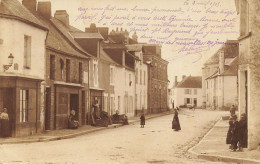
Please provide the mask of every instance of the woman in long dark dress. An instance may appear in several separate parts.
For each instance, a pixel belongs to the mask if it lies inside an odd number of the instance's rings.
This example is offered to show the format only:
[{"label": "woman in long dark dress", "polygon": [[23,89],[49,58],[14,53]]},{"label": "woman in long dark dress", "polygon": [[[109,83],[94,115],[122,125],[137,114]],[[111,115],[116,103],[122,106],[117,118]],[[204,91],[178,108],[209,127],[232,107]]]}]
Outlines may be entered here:
[{"label": "woman in long dark dress", "polygon": [[172,123],[172,129],[174,129],[174,131],[178,131],[181,130],[181,129],[178,116],[178,111],[175,109],[174,115]]},{"label": "woman in long dark dress", "polygon": [[143,113],[140,118],[140,122],[141,128],[144,128],[145,122],[145,117]]},{"label": "woman in long dark dress", "polygon": [[1,130],[1,137],[9,137],[10,135],[10,130],[9,121],[9,117],[7,112],[7,108],[4,108],[3,112],[0,114]]},{"label": "woman in long dark dress", "polygon": [[232,138],[232,133],[233,125],[233,121],[231,117],[229,120],[229,128],[227,134],[226,140],[226,144],[230,144],[230,147],[228,148],[232,149],[231,143],[232,144],[231,142]]}]

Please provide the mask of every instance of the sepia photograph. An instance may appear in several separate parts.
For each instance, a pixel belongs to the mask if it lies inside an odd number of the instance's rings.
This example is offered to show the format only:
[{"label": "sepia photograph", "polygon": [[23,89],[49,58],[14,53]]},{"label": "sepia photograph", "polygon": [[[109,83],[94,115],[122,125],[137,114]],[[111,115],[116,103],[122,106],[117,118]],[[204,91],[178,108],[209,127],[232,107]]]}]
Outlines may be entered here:
[{"label": "sepia photograph", "polygon": [[204,164],[260,164],[260,17],[260,0],[254,0],[86,0],[0,0],[0,164]]}]

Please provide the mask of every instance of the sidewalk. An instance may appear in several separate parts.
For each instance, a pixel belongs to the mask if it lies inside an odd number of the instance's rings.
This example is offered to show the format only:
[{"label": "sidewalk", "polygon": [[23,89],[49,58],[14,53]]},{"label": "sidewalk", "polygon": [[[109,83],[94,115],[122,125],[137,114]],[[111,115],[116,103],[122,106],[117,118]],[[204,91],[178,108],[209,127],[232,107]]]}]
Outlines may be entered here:
[{"label": "sidewalk", "polygon": [[199,158],[208,160],[212,161],[231,162],[232,162],[240,164],[256,164],[256,163],[260,164],[260,150],[252,150],[250,151],[246,149],[245,148],[243,152],[231,152],[229,149],[229,145],[226,145],[226,136],[228,129],[228,120],[224,120],[220,119],[215,125],[204,137],[198,144],[189,150],[190,153],[198,157]]},{"label": "sidewalk", "polygon": [[[21,137],[13,138],[15,137],[5,138],[0,138],[0,144],[14,144],[25,143],[40,142],[44,142],[58,140],[72,138],[90,133],[108,129],[111,129],[123,126],[125,125],[119,124],[113,124],[106,127],[96,127],[88,125],[86,125],[82,126],[77,129],[64,129],[58,130],[46,131],[45,133],[32,135],[32,136]],[[171,111],[167,111],[162,113],[146,115],[146,120],[162,116],[166,115],[173,114],[173,113],[172,109]],[[134,117],[130,118],[129,119],[128,121],[130,125],[140,121],[139,116]]]}]

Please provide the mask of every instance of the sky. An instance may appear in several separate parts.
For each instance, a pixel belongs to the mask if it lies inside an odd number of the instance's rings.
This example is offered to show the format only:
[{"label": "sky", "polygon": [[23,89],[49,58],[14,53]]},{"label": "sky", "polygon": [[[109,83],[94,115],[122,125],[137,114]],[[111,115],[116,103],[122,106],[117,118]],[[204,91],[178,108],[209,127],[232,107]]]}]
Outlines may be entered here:
[{"label": "sky", "polygon": [[[108,6],[112,7],[132,9],[132,8],[136,7],[140,9],[150,9],[154,8],[161,9],[182,9],[183,13],[174,13],[179,19],[189,18],[197,20],[206,15],[208,19],[215,19],[219,18],[224,19],[223,14],[219,15],[220,11],[235,11],[235,7],[234,0],[196,0],[196,2],[192,0],[115,0],[61,0],[49,0],[52,4],[52,17],[56,10],[67,10],[70,20],[70,25],[84,31],[85,27],[89,27],[90,23],[94,23],[99,27],[109,27],[109,31],[117,29],[115,27],[126,29],[129,31],[135,26],[127,26],[125,20],[123,25],[113,25],[103,21],[97,22],[101,16],[101,12],[90,10],[92,8],[104,8]],[[162,56],[165,60],[169,61],[168,70],[169,87],[171,87],[175,76],[178,76],[178,80],[181,80],[181,75],[201,76],[201,69],[206,60],[214,54],[223,44],[217,44],[209,47],[198,53],[191,50],[188,56],[186,52],[180,52],[184,45],[170,44],[162,44]],[[224,41],[228,39],[235,39],[238,37],[238,33],[230,33],[209,35],[204,38],[200,35],[194,36],[194,32],[200,29],[191,29],[194,31],[186,34],[176,33],[172,34],[168,39],[174,40],[174,38],[191,38],[200,39],[203,41]],[[160,17],[167,16],[168,19],[172,14],[164,12],[147,13],[133,10],[119,12],[113,11],[106,11],[104,15],[114,17],[115,15],[122,16],[136,16],[140,17],[142,16],[155,18],[155,16]],[[148,23],[149,31],[141,32],[137,31],[138,39],[139,42],[145,42],[150,43],[150,39],[141,38],[142,35],[161,37],[168,36],[161,32],[151,34],[153,33],[150,31],[154,28],[150,24],[157,21],[153,20],[135,20],[139,23]],[[84,16],[91,16],[96,14],[100,17],[96,19],[78,19],[83,12],[82,9],[85,9],[88,8],[87,12],[84,12]],[[184,23],[202,26],[208,22],[185,22]],[[236,19],[233,23],[232,31],[238,31],[238,23]],[[179,26],[182,22],[177,22],[178,26],[176,27],[169,28],[169,30],[183,30]],[[233,13],[233,15],[229,15],[225,18],[234,18],[238,16]],[[216,14],[209,13],[205,14],[206,11],[212,12],[217,11],[219,12]],[[211,25],[216,23],[209,20],[208,24]],[[211,31],[211,27],[208,27],[207,31]],[[197,14],[196,11],[203,11]],[[130,32],[131,37],[134,32]],[[184,47],[188,49],[192,47]]]}]

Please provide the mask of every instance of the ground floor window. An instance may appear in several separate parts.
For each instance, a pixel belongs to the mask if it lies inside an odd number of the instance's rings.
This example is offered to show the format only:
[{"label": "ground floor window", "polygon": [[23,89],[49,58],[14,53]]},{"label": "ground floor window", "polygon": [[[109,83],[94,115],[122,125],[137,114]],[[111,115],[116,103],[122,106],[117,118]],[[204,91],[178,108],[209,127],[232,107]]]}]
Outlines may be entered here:
[{"label": "ground floor window", "polygon": [[29,94],[29,90],[20,90],[20,122],[28,122],[28,106]]},{"label": "ground floor window", "polygon": [[185,104],[191,104],[191,98],[185,98],[184,100]]}]

